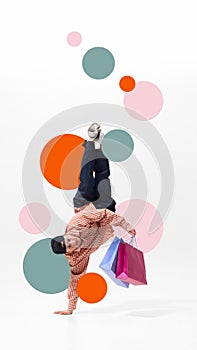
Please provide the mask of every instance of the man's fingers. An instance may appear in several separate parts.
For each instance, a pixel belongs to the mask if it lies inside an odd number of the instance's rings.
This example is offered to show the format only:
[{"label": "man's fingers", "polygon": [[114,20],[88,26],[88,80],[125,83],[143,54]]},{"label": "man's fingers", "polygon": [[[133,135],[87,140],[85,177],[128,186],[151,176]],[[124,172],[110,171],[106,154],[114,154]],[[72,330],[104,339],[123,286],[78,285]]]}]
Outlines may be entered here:
[{"label": "man's fingers", "polygon": [[132,235],[136,235],[136,230],[135,229],[131,229],[130,232]]},{"label": "man's fingers", "polygon": [[73,313],[67,310],[62,310],[64,311],[55,311],[54,314],[67,315],[71,314]]}]

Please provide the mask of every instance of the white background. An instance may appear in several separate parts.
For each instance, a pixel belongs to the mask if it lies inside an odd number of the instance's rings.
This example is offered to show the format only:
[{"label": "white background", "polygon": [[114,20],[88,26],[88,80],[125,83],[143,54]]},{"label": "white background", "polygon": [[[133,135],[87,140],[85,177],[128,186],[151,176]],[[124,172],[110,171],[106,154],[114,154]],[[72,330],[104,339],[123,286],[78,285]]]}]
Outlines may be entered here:
[{"label": "white background", "polygon": [[[196,275],[196,166],[196,83],[197,79],[196,56],[196,18],[195,1],[167,1],[145,0],[116,2],[112,1],[46,1],[42,0],[26,1],[8,1],[2,2],[0,12],[0,61],[0,101],[1,135],[0,139],[1,181],[1,301],[0,309],[1,319],[1,349],[36,349],[64,347],[68,350],[89,349],[129,348],[142,349],[196,349],[197,341],[195,329],[196,317],[196,294],[197,290]],[[152,122],[161,134],[168,146],[174,163],[176,185],[173,205],[164,225],[164,233],[160,244],[146,256],[147,273],[149,283],[147,287],[132,287],[128,290],[116,287],[108,280],[108,294],[100,304],[90,305],[79,301],[77,312],[71,316],[59,316],[52,313],[57,309],[66,308],[67,304],[66,292],[55,295],[47,295],[40,293],[29,286],[23,276],[22,263],[25,252],[38,239],[43,238],[26,233],[19,225],[18,215],[24,204],[22,194],[22,165],[26,150],[30,141],[41,126],[56,114],[66,109],[83,104],[98,102],[113,103],[123,105],[123,94],[118,85],[119,79],[124,75],[132,75],[138,82],[143,80],[152,82],[160,88],[164,97],[164,105],[162,111]],[[106,79],[98,81],[87,77],[81,68],[81,61],[84,54],[88,49],[95,46],[107,47],[114,55],[116,64],[114,72]],[[154,188],[154,182],[158,183],[156,171],[148,172],[148,162],[144,159],[150,187],[150,199],[158,200],[159,187]],[[83,40],[80,46],[73,48],[66,43],[68,33],[75,30],[81,33]],[[97,267],[104,252],[103,248],[92,256],[89,271],[100,271]],[[143,166],[143,158],[139,159]]]}]

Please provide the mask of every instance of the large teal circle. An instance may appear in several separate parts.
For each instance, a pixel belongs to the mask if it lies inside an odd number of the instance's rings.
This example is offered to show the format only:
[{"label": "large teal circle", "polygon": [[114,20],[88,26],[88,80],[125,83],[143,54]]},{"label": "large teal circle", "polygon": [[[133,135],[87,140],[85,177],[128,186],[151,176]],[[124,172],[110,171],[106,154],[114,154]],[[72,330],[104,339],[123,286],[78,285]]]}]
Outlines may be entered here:
[{"label": "large teal circle", "polygon": [[53,294],[61,292],[68,288],[70,277],[70,268],[67,260],[64,255],[58,255],[54,254],[51,248],[51,239],[47,238],[36,242],[29,248],[25,255],[23,263],[23,269],[25,277],[29,284],[35,289],[41,292],[49,294]]},{"label": "large teal circle", "polygon": [[82,65],[85,72],[88,76],[94,79],[103,79],[107,77],[111,74],[113,70],[115,65],[115,61],[113,56],[111,52],[105,48],[101,47],[94,47],[87,51],[84,56],[82,61]]},{"label": "large teal circle", "polygon": [[102,144],[102,149],[105,156],[112,161],[116,162],[120,162],[125,160],[129,158],[133,151],[134,147],[134,143],[132,137],[128,133],[124,131],[119,129],[116,129],[109,132],[104,136]]}]

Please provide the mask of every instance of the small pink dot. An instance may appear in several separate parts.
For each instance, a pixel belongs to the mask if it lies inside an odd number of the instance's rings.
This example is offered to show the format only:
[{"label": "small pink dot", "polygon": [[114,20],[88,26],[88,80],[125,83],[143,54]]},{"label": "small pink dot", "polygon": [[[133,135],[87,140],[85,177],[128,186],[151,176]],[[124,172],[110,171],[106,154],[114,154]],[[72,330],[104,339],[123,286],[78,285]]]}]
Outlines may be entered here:
[{"label": "small pink dot", "polygon": [[27,232],[32,234],[36,234],[41,233],[47,229],[50,223],[51,218],[49,210],[43,205],[40,203],[29,203],[21,209],[19,216],[19,221],[22,228]]},{"label": "small pink dot", "polygon": [[70,32],[67,37],[67,41],[70,46],[77,46],[81,44],[82,40],[81,34],[77,32]]}]

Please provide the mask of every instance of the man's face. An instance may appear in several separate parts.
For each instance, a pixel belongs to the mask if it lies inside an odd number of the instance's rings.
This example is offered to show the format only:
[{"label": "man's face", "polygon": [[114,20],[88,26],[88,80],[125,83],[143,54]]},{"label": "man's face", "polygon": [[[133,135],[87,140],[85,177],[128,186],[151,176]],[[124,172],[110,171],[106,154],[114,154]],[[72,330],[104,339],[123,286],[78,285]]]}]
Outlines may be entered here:
[{"label": "man's face", "polygon": [[78,249],[81,243],[81,239],[78,237],[70,235],[63,236],[65,237],[66,248],[66,252],[70,253]]}]

